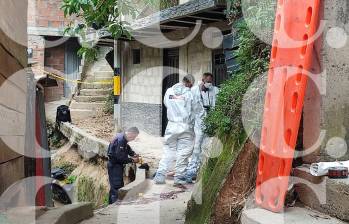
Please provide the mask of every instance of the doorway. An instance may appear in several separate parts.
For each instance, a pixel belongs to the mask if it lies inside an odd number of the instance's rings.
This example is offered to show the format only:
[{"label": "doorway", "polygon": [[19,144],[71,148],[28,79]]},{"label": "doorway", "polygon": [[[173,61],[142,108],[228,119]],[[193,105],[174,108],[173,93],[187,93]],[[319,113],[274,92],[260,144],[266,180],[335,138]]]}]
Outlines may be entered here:
[{"label": "doorway", "polygon": [[[80,46],[77,39],[75,38],[70,38],[65,44],[65,68],[64,68],[67,80],[76,80],[78,79],[79,71],[79,67],[81,63],[81,59],[78,55],[77,53],[80,47]],[[73,92],[72,92],[76,86],[76,84],[69,81],[65,81],[64,84],[64,95],[65,97],[69,97],[71,96]]]},{"label": "doorway", "polygon": [[[162,99],[163,99],[167,90],[168,89],[179,82],[179,50],[180,49],[177,48],[173,49],[164,49],[163,60],[164,69],[163,74],[162,95]],[[163,103],[162,104],[162,136],[164,136],[166,128],[168,123],[167,114],[167,109]]]},{"label": "doorway", "polygon": [[228,79],[229,79],[229,75],[227,69],[226,61],[225,56],[223,49],[216,49],[218,50],[214,50],[212,55],[213,59],[213,69],[214,81],[214,85],[220,87],[221,84]]}]

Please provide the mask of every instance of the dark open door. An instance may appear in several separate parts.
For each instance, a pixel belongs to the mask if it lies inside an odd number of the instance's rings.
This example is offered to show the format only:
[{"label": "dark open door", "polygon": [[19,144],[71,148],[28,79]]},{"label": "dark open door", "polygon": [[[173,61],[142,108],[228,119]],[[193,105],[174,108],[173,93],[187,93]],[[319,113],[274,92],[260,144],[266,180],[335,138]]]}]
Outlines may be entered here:
[{"label": "dark open door", "polygon": [[[65,44],[65,73],[67,77],[68,80],[78,80],[79,68],[81,60],[77,53],[80,47],[80,46],[76,38],[73,38],[69,39]],[[72,94],[72,90],[75,88],[76,84],[72,82],[68,81],[64,81],[64,96],[69,98]]]},{"label": "dark open door", "polygon": [[225,56],[223,50],[224,49],[218,49],[213,51],[213,66],[214,82],[215,86],[219,86],[218,87],[226,80],[229,79],[226,62]]},{"label": "dark open door", "polygon": [[[178,71],[179,67],[179,49],[164,49],[164,57],[163,61],[164,67],[164,73],[163,82],[162,95],[164,99],[164,97],[166,92],[168,88],[172,87],[174,85],[179,82],[179,75]],[[162,110],[162,135],[164,135],[168,121],[167,116],[167,108],[166,108],[163,103]]]}]

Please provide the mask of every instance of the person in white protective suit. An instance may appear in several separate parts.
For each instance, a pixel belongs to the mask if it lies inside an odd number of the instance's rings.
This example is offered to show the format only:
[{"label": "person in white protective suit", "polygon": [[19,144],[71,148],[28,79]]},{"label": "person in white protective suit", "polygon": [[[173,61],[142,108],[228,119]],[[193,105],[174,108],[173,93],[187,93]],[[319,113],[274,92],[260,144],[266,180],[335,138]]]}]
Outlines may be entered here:
[{"label": "person in white protective suit", "polygon": [[198,105],[200,106],[196,106],[194,127],[195,139],[194,148],[191,160],[187,168],[186,179],[188,183],[191,183],[194,178],[196,178],[199,169],[201,165],[203,155],[202,154],[202,149],[201,149],[204,137],[204,131],[203,133],[204,125],[204,119],[209,111],[215,107],[216,103],[217,96],[219,92],[219,89],[213,85],[213,73],[204,73],[202,78],[202,82],[197,86],[193,87],[191,90],[193,94],[194,98],[194,104]]},{"label": "person in white protective suit", "polygon": [[166,175],[174,159],[176,159],[174,180],[176,185],[181,185],[186,183],[186,170],[190,156],[192,155],[194,143],[194,132],[193,127],[194,123],[193,110],[193,96],[190,89],[196,81],[192,75],[186,75],[182,82],[175,85],[167,90],[164,99],[164,103],[167,109],[168,124],[165,132],[164,143],[164,149],[163,156],[161,160],[156,174],[153,181],[157,184],[165,184]]}]

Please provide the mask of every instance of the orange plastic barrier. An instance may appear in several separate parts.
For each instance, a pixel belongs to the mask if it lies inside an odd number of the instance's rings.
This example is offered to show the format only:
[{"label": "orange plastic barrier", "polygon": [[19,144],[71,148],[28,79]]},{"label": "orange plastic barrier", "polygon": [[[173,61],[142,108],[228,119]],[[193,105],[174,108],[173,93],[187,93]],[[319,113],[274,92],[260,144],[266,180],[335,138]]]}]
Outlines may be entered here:
[{"label": "orange plastic barrier", "polygon": [[296,145],[307,82],[307,74],[311,67],[314,41],[318,26],[319,16],[320,0],[279,0],[276,15],[274,35],[267,90],[266,95],[261,139],[259,165],[257,174],[256,197],[256,203],[260,206],[274,212],[281,212],[284,207],[285,197],[288,188],[289,176],[291,171],[294,154],[294,150]]}]

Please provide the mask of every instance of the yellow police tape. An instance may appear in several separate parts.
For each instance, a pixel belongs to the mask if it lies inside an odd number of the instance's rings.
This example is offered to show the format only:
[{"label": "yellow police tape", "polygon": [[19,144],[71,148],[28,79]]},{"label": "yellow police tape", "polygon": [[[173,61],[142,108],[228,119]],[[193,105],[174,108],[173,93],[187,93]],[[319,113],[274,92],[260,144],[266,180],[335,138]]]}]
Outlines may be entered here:
[{"label": "yellow police tape", "polygon": [[51,72],[46,72],[48,71],[41,70],[43,73],[47,75],[55,78],[61,80],[78,84],[87,84],[91,85],[95,84],[108,85],[115,83],[113,81],[113,79],[108,80],[104,80],[92,82],[88,82],[77,80],[68,79],[58,75]]}]

